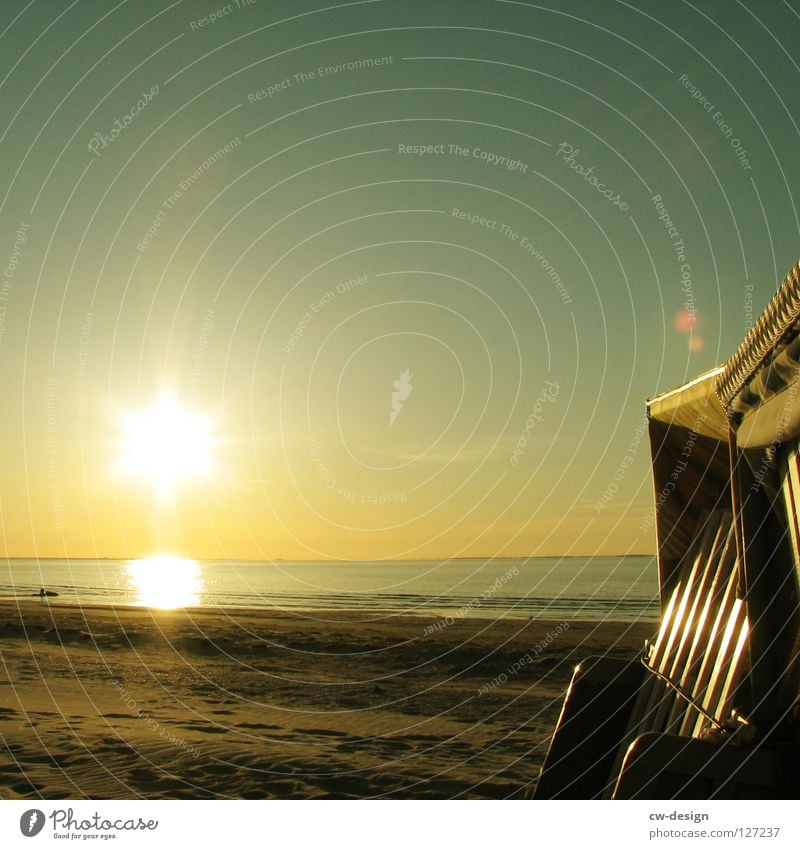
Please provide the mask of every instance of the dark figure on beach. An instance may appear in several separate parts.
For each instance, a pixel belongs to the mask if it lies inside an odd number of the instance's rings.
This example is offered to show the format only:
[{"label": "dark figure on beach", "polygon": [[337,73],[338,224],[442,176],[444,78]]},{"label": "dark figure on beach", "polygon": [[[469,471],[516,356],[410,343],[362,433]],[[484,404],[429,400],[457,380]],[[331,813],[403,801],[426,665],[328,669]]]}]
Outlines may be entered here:
[{"label": "dark figure on beach", "polygon": [[44,588],[42,587],[39,592],[39,597],[45,597],[47,594]]}]

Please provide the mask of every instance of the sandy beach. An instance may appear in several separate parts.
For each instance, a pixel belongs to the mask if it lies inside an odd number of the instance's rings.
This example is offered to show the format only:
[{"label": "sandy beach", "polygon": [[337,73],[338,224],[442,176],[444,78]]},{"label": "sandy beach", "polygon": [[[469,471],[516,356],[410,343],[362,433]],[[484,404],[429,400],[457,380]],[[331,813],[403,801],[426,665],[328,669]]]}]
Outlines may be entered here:
[{"label": "sandy beach", "polygon": [[43,602],[0,601],[0,742],[0,798],[18,798],[515,798],[529,791],[538,774],[574,663],[591,654],[634,657],[655,624],[461,619],[450,622],[439,617],[366,617],[362,614],[193,609],[165,611],[138,608],[74,607]]}]

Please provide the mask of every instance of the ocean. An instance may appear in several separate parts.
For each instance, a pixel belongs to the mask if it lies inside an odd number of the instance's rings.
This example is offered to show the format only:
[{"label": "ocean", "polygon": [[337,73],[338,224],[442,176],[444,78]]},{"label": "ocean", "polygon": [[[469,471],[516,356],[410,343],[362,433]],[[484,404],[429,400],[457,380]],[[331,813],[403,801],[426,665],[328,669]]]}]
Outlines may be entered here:
[{"label": "ocean", "polygon": [[235,607],[315,611],[334,610],[358,613],[414,614],[450,616],[542,618],[633,621],[658,618],[657,568],[654,556],[500,559],[458,559],[447,561],[198,561],[158,556],[141,560],[10,559],[0,562],[0,597],[32,597],[43,587],[56,594],[49,603],[134,605],[164,608],[189,607]]}]

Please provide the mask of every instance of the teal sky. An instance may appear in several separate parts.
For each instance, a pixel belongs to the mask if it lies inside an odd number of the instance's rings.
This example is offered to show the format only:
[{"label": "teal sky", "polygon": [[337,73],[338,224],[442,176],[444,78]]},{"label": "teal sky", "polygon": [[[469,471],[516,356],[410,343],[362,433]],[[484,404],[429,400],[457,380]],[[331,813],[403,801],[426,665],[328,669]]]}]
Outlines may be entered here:
[{"label": "teal sky", "polygon": [[[728,358],[800,252],[797,208],[800,2],[415,2],[81,2],[3,0],[0,24],[0,360],[5,391],[0,415],[5,452],[0,481],[1,550],[8,556],[140,556],[163,550],[198,557],[401,557],[639,553],[655,550],[651,530],[640,530],[652,499],[647,442],[637,437],[646,399]],[[124,415],[149,409],[165,391],[213,428],[210,473],[182,478],[167,496],[115,464]]]}]

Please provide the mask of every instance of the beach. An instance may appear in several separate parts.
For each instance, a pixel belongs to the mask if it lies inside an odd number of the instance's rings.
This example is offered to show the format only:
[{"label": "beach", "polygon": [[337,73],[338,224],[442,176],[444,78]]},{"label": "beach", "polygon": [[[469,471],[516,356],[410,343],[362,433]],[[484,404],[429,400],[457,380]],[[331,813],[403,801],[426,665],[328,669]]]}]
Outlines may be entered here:
[{"label": "beach", "polygon": [[282,612],[247,609],[184,609],[168,611],[134,607],[72,606],[31,599],[0,601],[0,797],[8,799],[381,798],[520,798],[531,793],[576,662],[592,654],[634,658],[656,623],[392,616],[342,611]]}]

